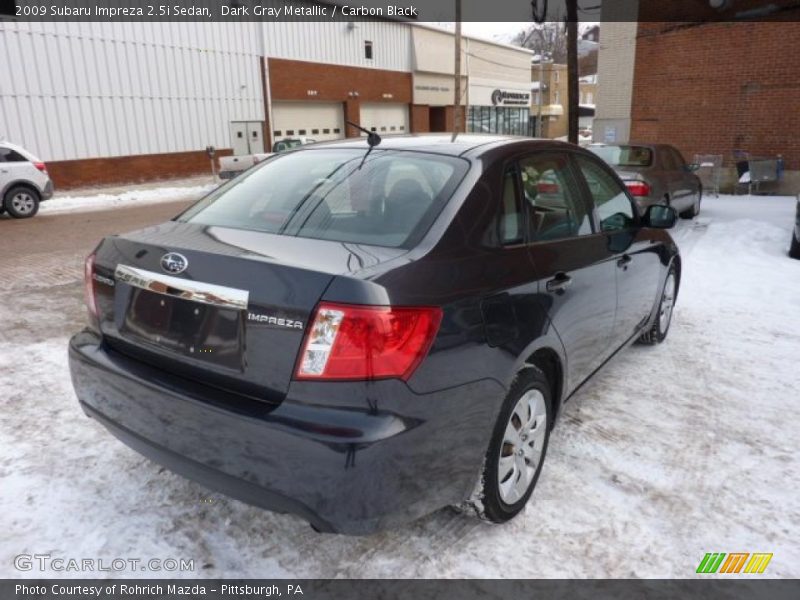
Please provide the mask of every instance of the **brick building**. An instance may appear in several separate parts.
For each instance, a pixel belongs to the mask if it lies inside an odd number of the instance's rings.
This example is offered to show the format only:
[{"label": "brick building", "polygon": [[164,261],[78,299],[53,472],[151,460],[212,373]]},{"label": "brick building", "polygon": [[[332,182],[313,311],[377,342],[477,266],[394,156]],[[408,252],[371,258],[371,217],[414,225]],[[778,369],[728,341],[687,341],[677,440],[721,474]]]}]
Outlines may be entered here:
[{"label": "brick building", "polygon": [[794,56],[800,45],[800,22],[739,21],[733,22],[679,23],[652,22],[632,23],[604,23],[600,52],[598,102],[594,131],[595,141],[655,141],[674,144],[689,161],[696,154],[718,154],[723,156],[725,167],[723,187],[730,189],[736,178],[733,152],[740,150],[759,157],[784,157],[786,171],[782,183],[771,186],[772,191],[795,194],[800,190],[800,64]]},{"label": "brick building", "polygon": [[568,135],[568,89],[567,66],[563,64],[545,62],[541,65],[537,62],[531,66],[531,75],[534,91],[530,112],[532,123],[537,123],[541,113],[541,126],[535,125],[536,136],[554,139]]},{"label": "brick building", "polygon": [[[673,24],[640,23],[637,39],[631,114],[631,138],[638,140],[657,140],[676,145],[689,160],[695,153],[723,155],[729,165],[733,164],[733,151],[742,150],[753,156],[773,157],[782,155],[787,172],[782,189],[795,194],[800,191],[800,71],[796,53],[800,45],[800,22],[749,22],[745,23],[715,23],[677,29]],[[675,93],[665,93],[665,84],[675,86]]]}]

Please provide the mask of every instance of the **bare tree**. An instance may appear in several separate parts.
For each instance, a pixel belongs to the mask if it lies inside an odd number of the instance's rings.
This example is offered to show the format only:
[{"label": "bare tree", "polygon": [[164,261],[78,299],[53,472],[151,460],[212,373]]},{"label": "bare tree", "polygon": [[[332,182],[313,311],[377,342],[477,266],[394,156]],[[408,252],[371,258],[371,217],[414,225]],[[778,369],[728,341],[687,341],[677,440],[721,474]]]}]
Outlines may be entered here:
[{"label": "bare tree", "polygon": [[530,24],[513,38],[511,43],[530,49],[538,56],[550,56],[554,62],[562,64],[566,62],[567,54],[567,38],[564,24],[560,22],[546,22],[539,24]]}]

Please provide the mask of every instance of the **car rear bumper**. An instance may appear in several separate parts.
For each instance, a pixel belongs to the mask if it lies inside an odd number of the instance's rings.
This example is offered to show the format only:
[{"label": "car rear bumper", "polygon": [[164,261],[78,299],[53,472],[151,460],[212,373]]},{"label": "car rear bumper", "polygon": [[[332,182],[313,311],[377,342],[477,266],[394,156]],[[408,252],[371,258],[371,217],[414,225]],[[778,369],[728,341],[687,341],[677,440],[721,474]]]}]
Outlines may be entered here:
[{"label": "car rear bumper", "polygon": [[41,200],[46,200],[51,199],[54,193],[54,189],[52,181],[48,179],[40,195]]},{"label": "car rear bumper", "polygon": [[466,498],[474,487],[504,390],[496,381],[485,380],[430,394],[415,394],[405,383],[395,380],[372,382],[292,383],[287,397],[277,408],[250,400],[253,405],[220,403],[223,394],[144,365],[105,347],[96,334],[86,330],[70,340],[69,359],[73,384],[83,410],[130,447],[169,469],[240,500],[272,510],[300,515],[321,531],[362,535],[406,522]]}]

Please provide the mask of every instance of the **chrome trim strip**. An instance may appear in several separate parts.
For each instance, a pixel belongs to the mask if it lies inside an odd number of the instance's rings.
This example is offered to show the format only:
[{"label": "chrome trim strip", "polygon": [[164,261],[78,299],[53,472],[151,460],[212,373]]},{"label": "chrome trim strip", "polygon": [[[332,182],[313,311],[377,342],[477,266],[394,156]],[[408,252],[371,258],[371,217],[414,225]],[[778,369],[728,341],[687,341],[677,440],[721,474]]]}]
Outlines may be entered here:
[{"label": "chrome trim strip", "polygon": [[148,271],[120,264],[115,269],[116,280],[138,288],[165,295],[177,297],[197,302],[220,307],[241,310],[247,309],[249,298],[249,292],[245,290],[190,280]]}]

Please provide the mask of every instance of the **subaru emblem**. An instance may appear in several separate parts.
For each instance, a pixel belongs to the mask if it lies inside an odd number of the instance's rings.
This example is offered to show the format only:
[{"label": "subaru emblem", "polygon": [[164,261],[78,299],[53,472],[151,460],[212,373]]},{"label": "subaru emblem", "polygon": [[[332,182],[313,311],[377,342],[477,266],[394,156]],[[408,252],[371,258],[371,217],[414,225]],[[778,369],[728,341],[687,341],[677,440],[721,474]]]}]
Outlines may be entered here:
[{"label": "subaru emblem", "polygon": [[188,261],[185,256],[174,252],[170,252],[161,257],[161,266],[164,271],[173,274],[178,274],[184,271],[188,266]]}]

